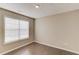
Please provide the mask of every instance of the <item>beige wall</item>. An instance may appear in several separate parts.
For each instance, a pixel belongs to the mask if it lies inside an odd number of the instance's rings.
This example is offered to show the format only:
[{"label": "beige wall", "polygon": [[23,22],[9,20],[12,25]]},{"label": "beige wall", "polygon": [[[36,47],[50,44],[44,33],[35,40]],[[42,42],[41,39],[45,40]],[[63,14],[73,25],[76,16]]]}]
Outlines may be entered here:
[{"label": "beige wall", "polygon": [[68,12],[55,15],[45,17],[37,19],[36,18],[35,25],[35,36],[36,42],[40,42],[39,43],[48,45],[54,47],[66,50],[77,53],[79,53],[79,10],[75,10],[75,11]]},{"label": "beige wall", "polygon": [[[11,12],[3,9],[0,9],[0,54],[3,53],[4,53],[10,50],[14,49],[18,47],[22,47],[20,46],[26,45],[33,42],[33,38],[35,37],[33,37],[34,33],[33,34],[34,30],[33,26],[34,24],[33,25],[34,20],[32,19],[27,17],[14,13]],[[30,38],[26,40],[27,39],[23,40],[22,40],[15,42],[7,44],[4,44],[4,16],[12,17],[18,19],[22,19],[30,22],[30,31],[29,29],[30,33]]]}]

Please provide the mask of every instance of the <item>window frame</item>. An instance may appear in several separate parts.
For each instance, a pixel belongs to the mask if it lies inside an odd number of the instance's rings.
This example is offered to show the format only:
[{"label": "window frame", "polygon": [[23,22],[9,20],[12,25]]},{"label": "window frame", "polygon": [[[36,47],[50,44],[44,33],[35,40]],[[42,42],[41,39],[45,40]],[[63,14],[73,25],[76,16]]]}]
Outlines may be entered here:
[{"label": "window frame", "polygon": [[[4,21],[4,39],[3,43],[6,44],[14,43],[20,41],[26,40],[30,38],[30,22],[28,20],[24,19],[15,18],[11,16],[5,16],[3,17]],[[29,37],[27,38],[20,39],[20,34],[17,35],[19,35],[19,39],[18,40],[6,43],[5,40],[5,19],[6,17],[18,20],[21,21],[19,20],[23,21],[27,21],[29,23],[28,26],[29,24],[28,28],[29,26],[28,31],[29,31],[28,34]],[[20,33],[20,28],[19,30]],[[18,26],[20,27],[20,25]]]}]

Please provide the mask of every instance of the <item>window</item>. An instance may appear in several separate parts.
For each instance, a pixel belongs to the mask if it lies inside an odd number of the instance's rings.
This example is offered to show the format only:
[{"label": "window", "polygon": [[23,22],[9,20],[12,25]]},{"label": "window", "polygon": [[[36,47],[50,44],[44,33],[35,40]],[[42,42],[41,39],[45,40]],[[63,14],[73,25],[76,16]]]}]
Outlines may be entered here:
[{"label": "window", "polygon": [[28,21],[18,20],[20,19],[15,19],[7,17],[5,17],[5,38],[4,42],[7,43],[13,42],[16,41],[25,39],[29,38],[29,22]]},{"label": "window", "polygon": [[29,23],[24,21],[20,21],[20,39],[22,40],[24,38],[28,38],[29,36]]}]

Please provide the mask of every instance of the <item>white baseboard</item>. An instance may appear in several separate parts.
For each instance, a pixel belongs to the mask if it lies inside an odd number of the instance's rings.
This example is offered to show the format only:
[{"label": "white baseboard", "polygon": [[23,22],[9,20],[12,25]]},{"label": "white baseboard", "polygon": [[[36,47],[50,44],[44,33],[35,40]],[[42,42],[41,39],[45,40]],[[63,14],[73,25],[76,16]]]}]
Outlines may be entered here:
[{"label": "white baseboard", "polygon": [[0,55],[3,55],[8,53],[12,51],[20,48],[29,44],[33,43],[35,41],[32,41],[27,43],[23,45],[22,45],[10,50],[0,53]]},{"label": "white baseboard", "polygon": [[[71,53],[79,54],[79,52],[74,51],[67,49],[59,47],[52,45],[41,42],[35,41],[36,43],[42,44],[47,46],[52,47],[63,50],[73,52]],[[29,42],[25,44],[15,48],[4,52],[0,53],[0,55],[3,55],[8,53],[12,51],[20,48],[29,44],[33,43],[34,41],[30,41],[32,42]]]},{"label": "white baseboard", "polygon": [[45,42],[34,41],[37,43],[42,44],[47,46],[52,47],[63,50],[71,52],[79,55],[79,52],[75,51],[74,51],[67,49],[60,47],[54,45],[43,43]]}]

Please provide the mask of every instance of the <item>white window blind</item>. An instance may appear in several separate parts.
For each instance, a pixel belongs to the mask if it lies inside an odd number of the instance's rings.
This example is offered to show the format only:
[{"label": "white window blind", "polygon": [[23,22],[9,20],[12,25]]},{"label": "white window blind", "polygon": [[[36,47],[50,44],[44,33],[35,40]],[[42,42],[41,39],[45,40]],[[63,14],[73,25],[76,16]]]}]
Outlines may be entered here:
[{"label": "white window blind", "polygon": [[5,18],[5,38],[4,42],[7,43],[13,42],[16,41],[25,39],[29,38],[29,22],[27,21],[25,21],[17,19],[6,17]]},{"label": "white window blind", "polygon": [[29,22],[21,21],[20,22],[20,39],[22,40],[24,38],[28,38],[29,36]]}]

